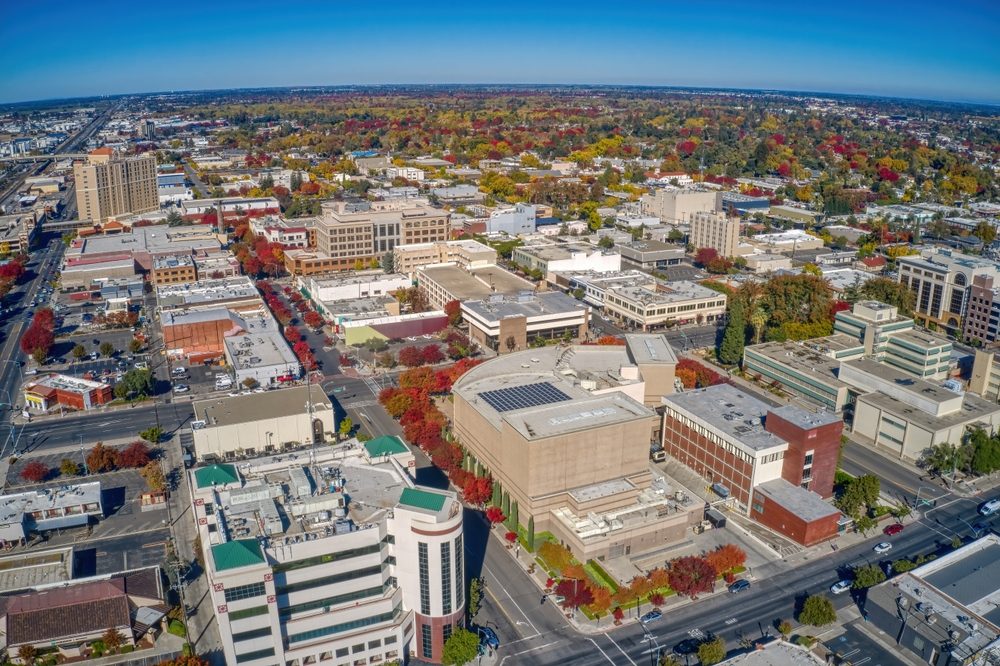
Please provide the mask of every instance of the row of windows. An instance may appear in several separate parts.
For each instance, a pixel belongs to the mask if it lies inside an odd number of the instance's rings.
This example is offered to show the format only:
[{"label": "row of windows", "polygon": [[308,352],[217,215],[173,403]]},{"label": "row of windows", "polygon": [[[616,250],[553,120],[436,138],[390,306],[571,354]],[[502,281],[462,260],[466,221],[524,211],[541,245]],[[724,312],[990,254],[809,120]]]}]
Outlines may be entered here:
[{"label": "row of windows", "polygon": [[398,606],[391,611],[372,616],[308,631],[289,635],[288,642],[292,643],[315,639],[339,633],[390,621],[399,614],[400,608]]},{"label": "row of windows", "polygon": [[423,657],[428,659],[433,657],[433,653],[431,633],[431,625],[425,624],[421,626],[422,641],[421,652]]},{"label": "row of windows", "polygon": [[277,594],[290,594],[296,592],[348,581],[369,576],[381,574],[383,567],[382,565],[376,565],[362,569],[349,571],[320,578],[312,579],[276,587]]},{"label": "row of windows", "polygon": [[456,604],[460,607],[464,601],[464,596],[463,552],[463,538],[461,534],[456,537],[455,542],[455,596]]},{"label": "row of windows", "polygon": [[386,586],[381,585],[376,587],[372,587],[357,591],[333,596],[321,599],[288,606],[279,610],[279,614],[284,620],[296,613],[304,612],[321,608],[326,608],[349,602],[382,595]]},{"label": "row of windows", "polygon": [[236,655],[236,663],[242,663],[276,655],[275,654],[275,650],[272,648],[265,649],[247,653],[240,655]]},{"label": "row of windows", "polygon": [[265,587],[263,583],[253,583],[251,584],[225,589],[225,600],[230,603],[239,600],[252,598],[258,596],[263,596],[265,593]]},{"label": "row of windows", "polygon": [[286,563],[281,563],[277,564],[273,567],[274,573],[281,573],[342,560],[358,557],[379,552],[382,547],[381,543],[353,549],[344,550]]},{"label": "row of windows", "polygon": [[452,612],[452,597],[451,593],[452,581],[451,554],[451,542],[442,542],[440,545],[441,567],[441,576],[442,596],[443,614],[448,615]]},{"label": "row of windows", "polygon": [[231,611],[229,615],[230,622],[268,614],[268,606],[263,605],[235,611]]},{"label": "row of windows", "polygon": [[232,637],[233,642],[239,642],[272,635],[270,626],[261,628],[232,634]]},{"label": "row of windows", "polygon": [[725,441],[715,433],[710,431],[704,426],[693,421],[687,417],[678,413],[668,410],[667,415],[700,435],[706,438],[713,444],[724,451],[729,453],[746,462],[752,462],[754,457],[727,441]]},{"label": "row of windows", "polygon": [[424,616],[431,614],[430,601],[429,568],[428,555],[428,543],[418,542],[418,549],[419,577],[421,612]]},{"label": "row of windows", "polygon": [[346,657],[351,653],[357,654],[363,652],[367,649],[376,649],[384,645],[388,646],[397,643],[397,638],[394,634],[381,639],[370,640],[367,644],[367,648],[364,643],[355,644],[350,648],[338,648],[336,651],[336,657]]}]

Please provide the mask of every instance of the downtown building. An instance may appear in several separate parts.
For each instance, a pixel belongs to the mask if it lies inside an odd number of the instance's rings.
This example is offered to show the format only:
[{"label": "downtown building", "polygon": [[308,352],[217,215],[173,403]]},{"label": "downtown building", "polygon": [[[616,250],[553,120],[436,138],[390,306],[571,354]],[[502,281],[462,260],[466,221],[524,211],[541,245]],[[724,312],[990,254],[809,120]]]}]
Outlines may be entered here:
[{"label": "downtown building", "polygon": [[108,147],[93,150],[88,156],[86,162],[75,162],[73,168],[79,219],[102,223],[115,216],[159,210],[159,198],[155,155],[124,157]]},{"label": "downtown building", "polygon": [[412,457],[401,443],[381,444],[376,440],[342,455],[326,447],[310,455],[289,455],[249,460],[239,466],[223,463],[194,469],[191,473],[192,505],[203,549],[211,599],[227,664],[254,666],[325,664],[351,666],[407,660],[411,656],[426,662],[440,663],[444,644],[453,631],[464,626],[465,604],[462,506],[455,493],[416,487],[405,471]]},{"label": "downtown building", "polygon": [[[961,335],[963,331],[962,322],[967,313],[973,285],[977,277],[984,276],[992,280],[1000,278],[1000,267],[993,261],[944,249],[936,248],[924,251],[920,256],[900,257],[898,261],[898,281],[914,293],[914,318],[924,326],[936,325],[951,335]],[[983,323],[979,317],[984,314],[986,282],[980,281],[982,289],[977,292],[977,307],[972,322]],[[988,333],[988,327],[981,329],[973,328]]]}]

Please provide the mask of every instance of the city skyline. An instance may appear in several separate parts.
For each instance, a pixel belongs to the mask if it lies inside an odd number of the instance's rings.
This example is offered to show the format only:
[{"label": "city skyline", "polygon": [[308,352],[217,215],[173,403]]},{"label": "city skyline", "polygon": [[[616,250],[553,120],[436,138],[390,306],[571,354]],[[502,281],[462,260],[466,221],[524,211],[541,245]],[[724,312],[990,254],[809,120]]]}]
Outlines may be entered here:
[{"label": "city skyline", "polygon": [[0,103],[178,90],[351,85],[480,84],[641,85],[851,94],[993,104],[1000,104],[1000,52],[993,43],[1000,27],[1000,8],[988,3],[966,0],[949,4],[946,25],[961,26],[961,39],[945,41],[939,7],[925,2],[912,3],[906,15],[852,0],[838,5],[836,11],[777,2],[762,9],[722,0],[696,6],[646,3],[636,11],[611,13],[597,3],[551,3],[540,9],[521,2],[508,3],[501,14],[476,8],[457,13],[442,3],[384,6],[377,10],[358,7],[300,4],[279,13],[266,6],[225,1],[201,9],[201,14],[184,22],[174,21],[155,8],[109,1],[100,13],[54,3],[4,7],[0,36],[12,44],[27,34],[44,34],[60,22],[82,39],[40,49],[28,59],[10,49],[0,57]]}]

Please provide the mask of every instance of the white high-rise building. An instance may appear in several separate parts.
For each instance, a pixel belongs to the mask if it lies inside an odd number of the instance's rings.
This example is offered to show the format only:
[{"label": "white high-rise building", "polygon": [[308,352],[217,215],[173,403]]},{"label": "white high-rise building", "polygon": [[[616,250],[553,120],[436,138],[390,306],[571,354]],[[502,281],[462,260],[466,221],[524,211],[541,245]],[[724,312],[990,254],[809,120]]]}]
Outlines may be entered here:
[{"label": "white high-rise building", "polygon": [[465,602],[462,506],[455,493],[416,487],[405,471],[413,456],[398,439],[382,436],[344,454],[328,448],[312,454],[301,452],[197,468],[190,473],[194,514],[201,540],[211,596],[228,664],[299,666],[327,663],[338,666],[404,661],[409,653],[423,661],[440,662],[444,643],[455,628],[463,626]]}]

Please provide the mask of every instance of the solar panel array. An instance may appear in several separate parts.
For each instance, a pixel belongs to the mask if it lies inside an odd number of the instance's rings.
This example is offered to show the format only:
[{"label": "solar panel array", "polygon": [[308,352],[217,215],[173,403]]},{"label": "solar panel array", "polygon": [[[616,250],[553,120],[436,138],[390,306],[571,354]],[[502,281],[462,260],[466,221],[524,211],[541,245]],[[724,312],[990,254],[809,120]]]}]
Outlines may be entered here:
[{"label": "solar panel array", "polygon": [[478,396],[499,413],[570,400],[569,396],[548,382],[537,383],[493,390],[479,393]]}]

